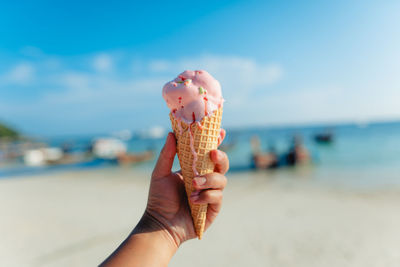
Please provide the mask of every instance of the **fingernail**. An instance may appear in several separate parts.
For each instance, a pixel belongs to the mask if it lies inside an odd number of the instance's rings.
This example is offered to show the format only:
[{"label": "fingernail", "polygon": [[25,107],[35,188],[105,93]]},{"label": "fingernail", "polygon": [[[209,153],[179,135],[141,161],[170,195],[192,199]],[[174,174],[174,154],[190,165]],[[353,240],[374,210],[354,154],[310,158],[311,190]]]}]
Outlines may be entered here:
[{"label": "fingernail", "polygon": [[199,195],[194,195],[192,196],[191,197],[192,202],[193,201],[197,201],[199,199]]},{"label": "fingernail", "polygon": [[197,177],[193,179],[194,183],[199,186],[204,185],[206,182],[206,178],[202,177]]}]

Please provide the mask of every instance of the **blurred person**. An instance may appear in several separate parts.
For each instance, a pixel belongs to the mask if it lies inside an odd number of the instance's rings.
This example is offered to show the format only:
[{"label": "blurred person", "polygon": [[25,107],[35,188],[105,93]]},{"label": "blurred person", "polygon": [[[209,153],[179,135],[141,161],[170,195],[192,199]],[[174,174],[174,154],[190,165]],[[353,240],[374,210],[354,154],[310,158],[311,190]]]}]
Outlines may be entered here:
[{"label": "blurred person", "polygon": [[305,164],[310,162],[310,156],[308,151],[306,147],[303,145],[301,137],[299,135],[295,135],[293,138],[291,147],[285,156],[286,163],[288,166],[292,166]]},{"label": "blurred person", "polygon": [[258,136],[253,136],[251,139],[252,156],[251,160],[251,164],[252,168],[261,169],[267,169],[276,168],[279,166],[278,161],[278,156],[277,154],[274,146],[270,146],[269,150],[267,153],[263,153],[261,148],[261,144],[260,140]]},{"label": "blurred person", "polygon": [[[167,266],[172,257],[182,243],[196,237],[182,175],[180,172],[172,173],[171,171],[176,153],[176,139],[173,133],[169,133],[153,172],[151,180],[147,206],[143,216],[132,232],[126,239],[100,266],[106,267],[119,266]],[[210,226],[220,211],[222,203],[222,192],[227,182],[225,175],[229,168],[229,161],[225,153],[218,150],[210,151],[211,160],[215,163],[214,173],[207,174],[193,179],[193,186],[197,189],[190,197],[189,201],[196,204],[207,203],[208,207],[205,229]],[[222,134],[221,143],[225,135]]]}]

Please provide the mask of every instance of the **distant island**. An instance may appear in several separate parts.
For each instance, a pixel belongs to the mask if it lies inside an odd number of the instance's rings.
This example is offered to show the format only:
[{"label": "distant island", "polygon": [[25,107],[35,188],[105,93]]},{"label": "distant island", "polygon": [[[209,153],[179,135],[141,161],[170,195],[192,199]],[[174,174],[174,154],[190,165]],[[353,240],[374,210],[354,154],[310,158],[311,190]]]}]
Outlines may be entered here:
[{"label": "distant island", "polygon": [[20,135],[15,129],[10,128],[10,127],[5,125],[1,123],[0,124],[0,139],[6,138],[9,139],[17,139],[21,136]]}]

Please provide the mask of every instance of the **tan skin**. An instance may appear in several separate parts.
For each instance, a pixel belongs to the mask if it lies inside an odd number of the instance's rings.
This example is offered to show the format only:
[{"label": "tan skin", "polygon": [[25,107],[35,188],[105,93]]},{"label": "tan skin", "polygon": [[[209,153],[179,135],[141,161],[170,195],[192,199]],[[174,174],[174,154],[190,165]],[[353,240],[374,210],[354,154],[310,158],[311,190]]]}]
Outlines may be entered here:
[{"label": "tan skin", "polygon": [[[144,215],[128,238],[100,265],[109,267],[120,266],[167,266],[170,260],[182,243],[196,237],[191,216],[182,176],[180,172],[174,173],[171,170],[176,153],[176,140],[173,133],[169,133],[152,175],[147,206]],[[223,151],[215,150],[210,152],[210,158],[215,164],[214,172],[203,176],[194,178],[193,183],[196,190],[188,199],[193,203],[199,204],[208,203],[205,230],[209,227],[217,216],[221,208],[223,196],[222,192],[227,182],[225,175],[229,168],[229,161],[227,156]],[[221,130],[221,143],[225,136],[225,131]]]}]

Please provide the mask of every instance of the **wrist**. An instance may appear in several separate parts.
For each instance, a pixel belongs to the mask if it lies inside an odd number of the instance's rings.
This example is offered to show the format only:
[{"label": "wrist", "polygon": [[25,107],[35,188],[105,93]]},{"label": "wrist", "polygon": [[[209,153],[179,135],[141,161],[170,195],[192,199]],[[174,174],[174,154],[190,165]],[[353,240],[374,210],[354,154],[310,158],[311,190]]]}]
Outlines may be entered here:
[{"label": "wrist", "polygon": [[173,243],[177,250],[180,246],[186,239],[183,238],[179,233],[179,228],[161,215],[159,213],[147,208],[144,213],[143,217],[147,221],[149,221],[149,225],[154,225],[154,227],[158,228],[164,231],[164,232],[170,239]]},{"label": "wrist", "polygon": [[180,244],[164,224],[149,212],[146,210],[143,215],[141,219],[133,231],[131,235],[134,235],[150,233],[154,235],[159,237],[160,241],[162,241],[169,249],[173,255],[177,250]]},{"label": "wrist", "polygon": [[165,228],[154,218],[149,214],[145,212],[138,224],[129,236],[112,255],[101,264],[101,266],[113,267],[116,266],[132,266],[136,267],[145,266],[168,266],[168,264],[178,248],[173,239]]}]

